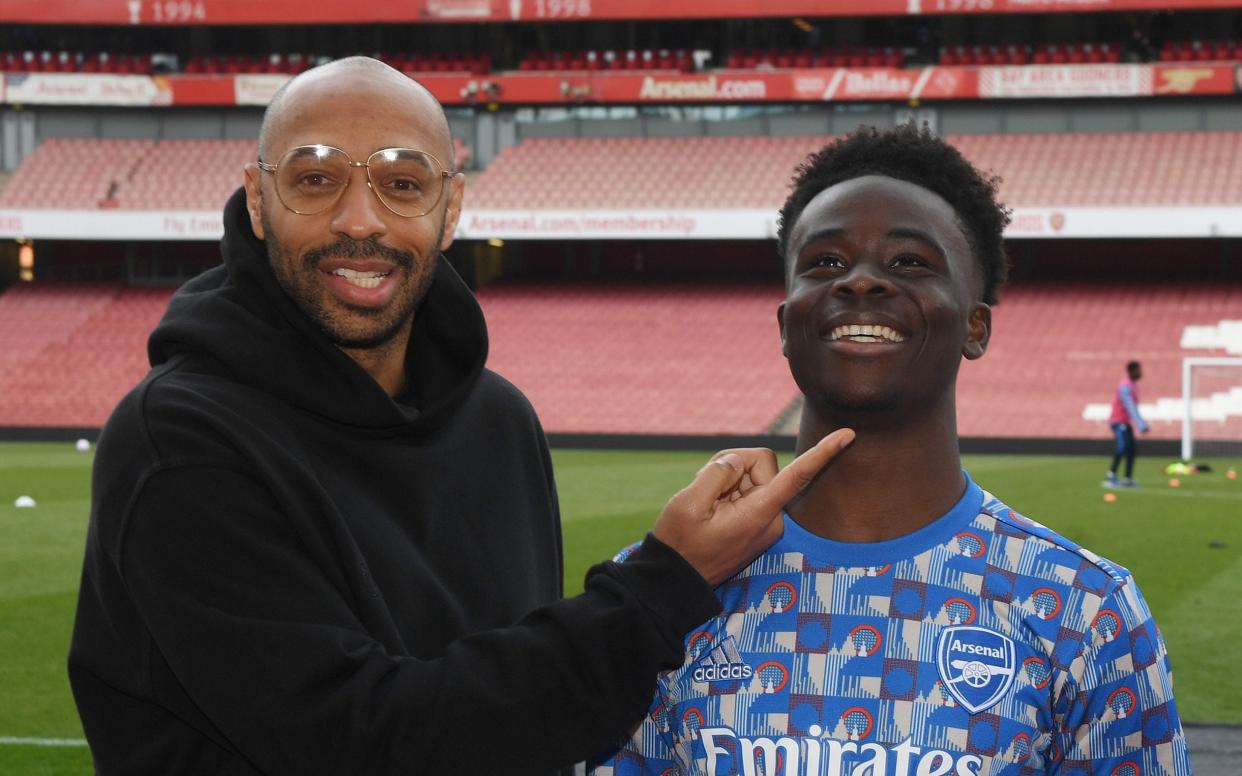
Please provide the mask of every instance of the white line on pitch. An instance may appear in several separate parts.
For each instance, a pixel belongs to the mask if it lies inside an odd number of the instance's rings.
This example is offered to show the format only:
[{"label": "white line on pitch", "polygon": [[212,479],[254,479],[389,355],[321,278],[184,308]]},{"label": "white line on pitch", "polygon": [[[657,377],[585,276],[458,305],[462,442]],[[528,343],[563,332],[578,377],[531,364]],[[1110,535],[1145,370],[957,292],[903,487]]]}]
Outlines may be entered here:
[{"label": "white line on pitch", "polygon": [[34,746],[49,747],[82,747],[87,746],[87,741],[83,739],[39,738],[12,737],[0,736],[0,745]]}]

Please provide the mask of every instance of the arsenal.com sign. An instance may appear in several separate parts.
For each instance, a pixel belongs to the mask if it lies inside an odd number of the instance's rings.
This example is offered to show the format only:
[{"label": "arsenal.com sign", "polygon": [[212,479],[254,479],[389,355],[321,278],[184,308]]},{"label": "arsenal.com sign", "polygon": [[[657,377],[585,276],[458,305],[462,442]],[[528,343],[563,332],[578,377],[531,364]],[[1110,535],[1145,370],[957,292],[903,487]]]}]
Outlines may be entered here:
[{"label": "arsenal.com sign", "polygon": [[688,78],[652,76],[644,77],[638,94],[639,100],[662,101],[727,101],[742,100],[761,101],[767,98],[767,81],[759,79],[718,78],[716,74],[704,77]]}]

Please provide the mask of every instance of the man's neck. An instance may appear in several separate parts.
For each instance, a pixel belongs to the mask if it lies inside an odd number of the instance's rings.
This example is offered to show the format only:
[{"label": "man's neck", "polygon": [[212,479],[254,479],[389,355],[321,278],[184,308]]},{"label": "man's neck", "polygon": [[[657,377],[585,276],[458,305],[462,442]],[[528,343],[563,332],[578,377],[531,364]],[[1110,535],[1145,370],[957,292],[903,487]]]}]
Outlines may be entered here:
[{"label": "man's neck", "polygon": [[368,348],[352,348],[342,347],[343,351],[360,365],[381,387],[390,396],[396,396],[406,388],[407,380],[405,366],[405,361],[410,335],[410,327],[406,326],[395,336],[381,345]]},{"label": "man's neck", "polygon": [[947,405],[921,412],[901,413],[904,417],[862,418],[822,415],[809,406],[805,409],[797,445],[800,452],[837,428],[850,426],[858,433],[854,442],[789,507],[790,514],[806,529],[825,538],[848,542],[875,542],[897,538],[926,526],[948,511],[960,499],[965,487],[959,456],[953,397],[948,398]]}]

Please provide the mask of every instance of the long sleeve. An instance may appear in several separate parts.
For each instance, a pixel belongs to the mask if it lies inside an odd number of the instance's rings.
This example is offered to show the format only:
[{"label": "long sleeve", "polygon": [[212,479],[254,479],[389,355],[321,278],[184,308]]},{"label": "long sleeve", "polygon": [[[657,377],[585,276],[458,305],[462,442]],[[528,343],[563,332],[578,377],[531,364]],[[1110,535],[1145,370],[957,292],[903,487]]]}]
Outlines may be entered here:
[{"label": "long sleeve", "polygon": [[1137,404],[1134,399],[1133,393],[1129,385],[1125,384],[1120,387],[1118,391],[1121,401],[1131,422],[1142,431],[1146,431],[1148,427],[1147,422],[1142,418]]},{"label": "long sleeve", "polygon": [[1169,661],[1163,640],[1133,579],[1127,578],[1105,598],[1095,616],[1084,649],[1070,668],[1075,680],[1068,685],[1054,709],[1058,727],[1050,772],[1109,776],[1123,772],[1167,776],[1190,776],[1191,771],[1186,743],[1174,699]]},{"label": "long sleeve", "polygon": [[617,776],[624,773],[633,776],[677,776],[683,772],[676,763],[667,723],[661,729],[661,721],[665,719],[664,702],[658,695],[647,714],[626,741],[617,749],[600,754],[594,762],[588,762],[588,773],[592,776]]},{"label": "long sleeve", "polygon": [[266,774],[536,773],[582,760],[620,739],[649,705],[658,671],[681,663],[683,632],[714,615],[720,606],[704,581],[674,552],[651,537],[625,564],[603,563],[590,571],[583,595],[537,609],[513,626],[458,638],[434,659],[418,659],[386,649],[362,624],[357,598],[382,595],[377,587],[359,594],[316,554],[306,552],[305,516],[289,521],[270,494],[248,474],[224,468],[190,467],[161,470],[149,478],[134,502],[116,564],[130,597],[150,633],[149,653],[142,655],[154,692],[180,716]]}]

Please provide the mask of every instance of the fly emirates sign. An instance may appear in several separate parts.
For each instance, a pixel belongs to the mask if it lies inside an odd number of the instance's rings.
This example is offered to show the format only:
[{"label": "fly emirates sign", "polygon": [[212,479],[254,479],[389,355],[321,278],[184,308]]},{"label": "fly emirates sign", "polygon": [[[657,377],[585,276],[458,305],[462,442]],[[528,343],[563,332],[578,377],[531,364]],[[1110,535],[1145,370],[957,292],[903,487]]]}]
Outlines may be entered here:
[{"label": "fly emirates sign", "polygon": [[[979,756],[970,754],[956,755],[948,751],[913,745],[909,738],[889,748],[879,744],[821,738],[824,731],[818,724],[808,728],[809,736],[771,738],[741,736],[729,727],[702,727],[699,733],[705,756],[706,775],[738,774],[745,776],[888,776],[979,776],[984,760]],[[734,752],[739,762],[734,762]]]}]

